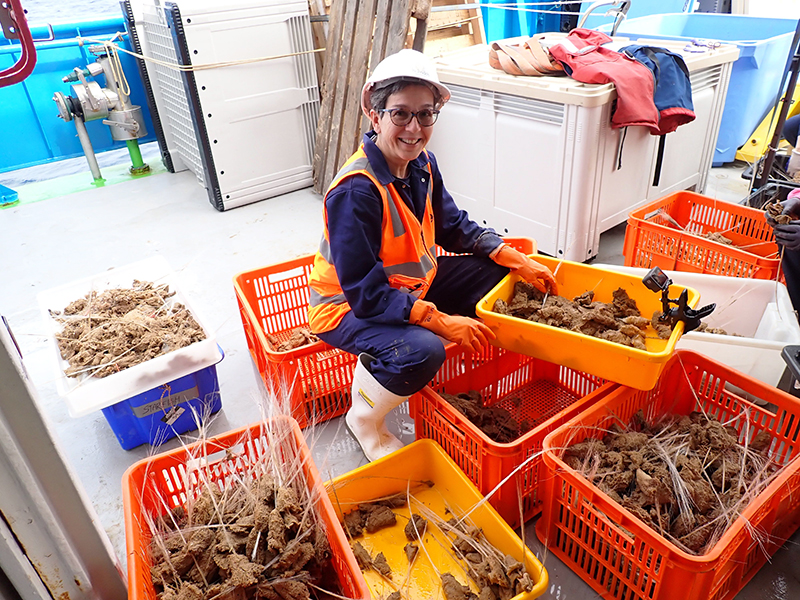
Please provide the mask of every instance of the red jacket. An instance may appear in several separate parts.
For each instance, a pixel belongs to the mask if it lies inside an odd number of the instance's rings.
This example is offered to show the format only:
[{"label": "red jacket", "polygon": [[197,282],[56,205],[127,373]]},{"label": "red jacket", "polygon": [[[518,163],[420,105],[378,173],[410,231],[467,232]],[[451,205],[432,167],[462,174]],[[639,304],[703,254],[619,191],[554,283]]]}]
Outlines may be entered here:
[{"label": "red jacket", "polygon": [[652,72],[638,61],[625,55],[600,46],[611,41],[610,37],[601,32],[584,29],[573,29],[564,41],[554,45],[550,49],[551,55],[564,65],[566,72],[576,80],[586,83],[614,83],[617,91],[616,107],[612,115],[611,124],[615,129],[632,125],[645,126],[654,131],[659,130],[659,112],[654,103],[654,81]]}]

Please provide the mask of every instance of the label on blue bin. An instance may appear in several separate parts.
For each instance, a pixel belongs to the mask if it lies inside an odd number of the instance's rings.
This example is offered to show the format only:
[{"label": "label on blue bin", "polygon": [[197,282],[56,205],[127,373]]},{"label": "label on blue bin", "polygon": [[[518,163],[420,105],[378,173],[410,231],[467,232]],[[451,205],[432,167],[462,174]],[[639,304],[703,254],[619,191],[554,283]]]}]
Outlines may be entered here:
[{"label": "label on blue bin", "polygon": [[[197,398],[199,394],[198,387],[196,386],[186,390],[163,396],[157,400],[143,405],[131,407],[137,418],[143,418],[170,409],[190,400]],[[170,417],[173,411],[170,411],[164,418]],[[179,415],[172,418],[173,421],[178,418]]]},{"label": "label on blue bin", "polygon": [[185,411],[184,407],[179,406],[174,407],[163,416],[161,420],[168,425],[172,425]]}]

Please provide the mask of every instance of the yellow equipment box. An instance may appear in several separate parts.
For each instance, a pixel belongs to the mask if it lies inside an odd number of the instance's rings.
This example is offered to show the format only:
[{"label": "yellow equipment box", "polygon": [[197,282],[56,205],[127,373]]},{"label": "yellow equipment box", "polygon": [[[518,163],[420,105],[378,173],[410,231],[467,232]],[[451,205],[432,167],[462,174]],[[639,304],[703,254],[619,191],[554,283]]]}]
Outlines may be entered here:
[{"label": "yellow equipment box", "polygon": [[[400,592],[402,599],[443,598],[441,575],[449,572],[463,585],[468,585],[474,593],[478,591],[474,582],[467,577],[464,562],[457,560],[452,549],[453,538],[436,525],[454,517],[481,529],[487,541],[504,555],[509,555],[523,564],[533,584],[531,591],[517,594],[512,600],[531,600],[545,593],[548,583],[547,572],[540,562],[437,443],[423,438],[385,457],[329,481],[326,485],[329,497],[340,519],[363,503],[379,500],[399,494],[407,495],[410,501],[406,506],[391,509],[398,516],[396,525],[354,538],[374,557],[382,551],[391,569],[391,578],[384,577],[372,569],[365,570],[364,576],[374,598],[385,598],[393,592]],[[408,542],[404,530],[412,512],[429,520],[415,560],[410,563],[403,548]]]}]

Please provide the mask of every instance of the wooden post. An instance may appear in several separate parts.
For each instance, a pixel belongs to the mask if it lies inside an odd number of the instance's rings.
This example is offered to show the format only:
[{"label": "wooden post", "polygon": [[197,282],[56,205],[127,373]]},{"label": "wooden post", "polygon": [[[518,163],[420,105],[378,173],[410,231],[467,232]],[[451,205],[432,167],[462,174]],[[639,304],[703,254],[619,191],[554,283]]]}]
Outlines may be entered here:
[{"label": "wooden post", "polygon": [[359,145],[362,129],[366,125],[361,118],[361,90],[369,72],[385,57],[404,48],[411,16],[411,0],[333,0],[326,47],[323,75],[320,85],[321,102],[313,164],[314,190],[323,194],[337,171]]},{"label": "wooden post", "polygon": [[[313,42],[315,49],[325,48],[328,31],[328,22],[312,22],[311,25]],[[327,16],[323,0],[308,0],[310,16],[318,17]],[[322,81],[324,70],[324,57],[322,52],[316,52],[314,55],[318,81]]]},{"label": "wooden post", "polygon": [[424,52],[424,47],[427,35],[427,26],[431,5],[431,0],[415,0],[412,10],[412,16],[416,22],[414,37],[412,48],[420,52]]}]

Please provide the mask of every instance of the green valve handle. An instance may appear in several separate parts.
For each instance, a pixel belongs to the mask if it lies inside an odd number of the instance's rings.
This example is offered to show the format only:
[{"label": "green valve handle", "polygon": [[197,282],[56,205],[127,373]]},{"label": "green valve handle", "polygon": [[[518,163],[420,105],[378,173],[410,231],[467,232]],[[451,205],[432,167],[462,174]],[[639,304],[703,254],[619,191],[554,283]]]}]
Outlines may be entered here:
[{"label": "green valve handle", "polygon": [[[77,82],[79,80],[76,72],[74,71],[61,79],[65,83]],[[89,77],[92,75],[87,68],[82,69],[82,73],[85,77]]]}]

